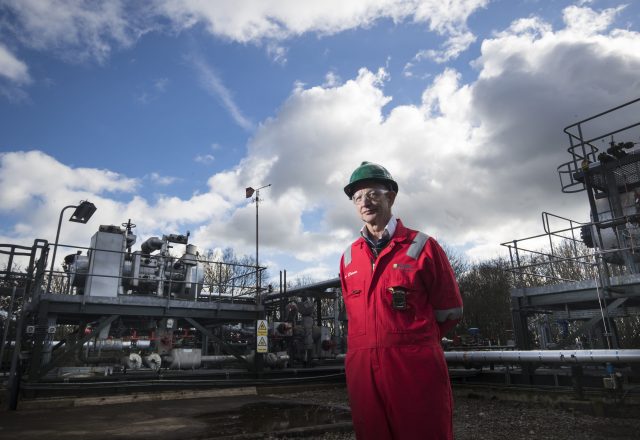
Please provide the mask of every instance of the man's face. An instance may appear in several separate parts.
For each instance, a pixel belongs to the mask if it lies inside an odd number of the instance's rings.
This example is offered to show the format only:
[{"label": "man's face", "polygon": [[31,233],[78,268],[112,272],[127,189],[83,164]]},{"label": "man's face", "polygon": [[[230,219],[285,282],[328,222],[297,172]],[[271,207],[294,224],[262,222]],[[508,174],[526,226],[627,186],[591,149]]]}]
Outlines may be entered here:
[{"label": "man's face", "polygon": [[363,221],[368,224],[385,223],[391,218],[391,209],[395,199],[396,193],[390,190],[380,183],[366,181],[359,184],[355,187],[355,191],[352,198],[356,210]]}]

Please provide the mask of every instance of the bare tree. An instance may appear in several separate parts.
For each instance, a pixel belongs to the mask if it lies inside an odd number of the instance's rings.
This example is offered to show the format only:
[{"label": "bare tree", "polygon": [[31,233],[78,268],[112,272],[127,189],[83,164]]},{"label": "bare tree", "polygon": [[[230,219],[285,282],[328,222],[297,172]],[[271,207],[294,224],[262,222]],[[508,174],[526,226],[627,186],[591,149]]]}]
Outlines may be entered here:
[{"label": "bare tree", "polygon": [[265,282],[268,277],[268,272],[265,270],[261,270],[257,279],[256,274],[255,258],[247,255],[238,257],[232,248],[226,248],[221,252],[215,252],[211,250],[206,251],[200,261],[205,266],[204,283],[206,287],[212,295],[218,294],[223,295],[242,296],[249,295],[253,296],[256,292],[256,284],[259,279],[261,290],[265,288]]},{"label": "bare tree", "polygon": [[445,244],[441,244],[441,246],[447,256],[452,268],[456,278],[459,281],[463,275],[469,268],[469,264],[464,255],[455,250],[451,247]]}]

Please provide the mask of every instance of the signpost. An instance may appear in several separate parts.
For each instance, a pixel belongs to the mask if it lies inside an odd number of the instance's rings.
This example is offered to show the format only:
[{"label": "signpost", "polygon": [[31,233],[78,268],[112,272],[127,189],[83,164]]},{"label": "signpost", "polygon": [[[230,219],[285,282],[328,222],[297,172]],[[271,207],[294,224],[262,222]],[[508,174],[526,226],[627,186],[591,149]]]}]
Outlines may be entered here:
[{"label": "signpost", "polygon": [[256,326],[257,348],[257,353],[268,353],[268,325],[267,320],[257,320]]}]

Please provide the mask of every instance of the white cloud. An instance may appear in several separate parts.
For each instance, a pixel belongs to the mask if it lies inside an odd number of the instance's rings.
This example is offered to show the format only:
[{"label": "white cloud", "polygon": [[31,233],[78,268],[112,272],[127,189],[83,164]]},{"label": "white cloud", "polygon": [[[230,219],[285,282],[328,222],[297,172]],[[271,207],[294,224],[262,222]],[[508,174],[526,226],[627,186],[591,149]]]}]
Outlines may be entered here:
[{"label": "white cloud", "polygon": [[[275,63],[286,65],[288,50],[282,42],[306,33],[329,35],[351,29],[371,27],[379,20],[388,19],[398,22],[410,20],[422,24],[445,39],[441,48],[421,50],[405,68],[405,76],[413,76],[412,69],[419,60],[431,59],[441,63],[454,58],[467,49],[476,38],[467,27],[467,18],[480,8],[485,7],[489,0],[380,0],[302,2],[295,0],[244,0],[239,2],[186,0],[150,0],[143,2],[128,2],[124,0],[114,0],[106,2],[89,2],[81,0],[5,0],[0,7],[8,19],[3,22],[4,28],[1,36],[9,36],[26,47],[52,53],[68,61],[77,62],[96,61],[100,63],[105,62],[114,50],[131,47],[143,34],[154,31],[163,32],[180,31],[202,24],[213,36],[238,42],[264,45],[267,54]],[[253,124],[238,107],[231,93],[213,69],[200,61],[194,61],[204,87],[222,103],[237,124],[247,130],[253,130]],[[29,83],[30,79],[26,65],[0,44],[0,75],[22,85]],[[147,104],[155,100],[167,88],[168,80],[163,78],[154,83],[152,90],[142,90],[133,97],[138,103]],[[12,100],[23,100],[27,94],[21,89],[0,84],[0,92]],[[572,14],[581,17],[583,23],[592,23],[593,19],[578,11]]]},{"label": "white cloud", "polygon": [[472,43],[476,41],[476,37],[470,32],[466,31],[467,32],[455,32],[443,45],[444,49],[440,50],[429,49],[421,51],[416,55],[412,61],[405,66],[405,71],[410,71],[414,64],[425,59],[430,59],[438,63],[444,63],[456,58],[461,53],[465,51]]},{"label": "white cloud", "polygon": [[476,0],[472,1],[458,0],[451,0],[444,2],[435,2],[427,1],[420,4],[415,13],[414,21],[428,21],[430,30],[446,37],[440,49],[425,49],[420,51],[404,66],[403,73],[404,77],[416,77],[414,70],[418,64],[426,60],[431,60],[437,63],[441,64],[456,58],[463,52],[467,50],[471,44],[475,42],[477,38],[467,27],[467,20],[475,11],[486,6],[490,2],[486,0]]},{"label": "white cloud", "polygon": [[161,93],[165,92],[167,87],[169,83],[169,79],[167,78],[159,78],[154,81],[153,85],[156,90]]},{"label": "white cloud", "polygon": [[467,20],[474,12],[488,4],[490,0],[363,0],[347,2],[340,0],[328,0],[320,2],[302,2],[295,0],[246,0],[240,3],[212,2],[202,2],[195,0],[158,0],[159,9],[180,29],[190,28],[202,22],[212,35],[243,43],[267,41],[267,52],[273,60],[282,64],[286,64],[286,49],[278,42],[310,32],[325,35],[335,34],[349,29],[370,27],[378,20],[388,18],[396,22],[407,20],[427,24],[429,30],[445,37],[441,50],[430,49],[422,51],[417,57],[429,58],[441,63],[454,58],[467,49],[476,38],[467,27]]},{"label": "white cloud", "polygon": [[169,84],[169,78],[159,78],[152,81],[150,85],[146,85],[143,87],[143,91],[139,93],[135,96],[135,100],[141,104],[147,105],[156,100],[163,94],[164,94]]},{"label": "white cloud", "polygon": [[[296,285],[305,285],[310,283],[308,282],[316,282],[320,280],[326,280],[339,277],[339,270],[336,264],[331,265],[321,264],[319,265],[309,266],[302,270],[296,272],[288,271],[287,276],[287,282]],[[274,285],[274,289],[279,286]]]},{"label": "white cloud", "polygon": [[[464,246],[471,257],[493,256],[500,251],[499,242],[540,233],[539,216],[544,209],[585,221],[589,212],[585,197],[561,194],[556,167],[569,159],[563,127],[640,94],[640,84],[635,73],[640,67],[640,56],[632,49],[639,46],[640,34],[615,29],[585,36],[583,29],[569,26],[556,31],[538,16],[515,21],[508,29],[483,42],[477,62],[478,80],[465,85],[455,70],[445,69],[424,92],[420,106],[401,105],[390,108],[385,118],[383,108],[391,105],[391,97],[384,95],[384,77],[362,69],[356,78],[340,84],[328,80],[323,86],[308,87],[299,84],[277,115],[262,124],[249,145],[249,155],[239,166],[234,175],[248,174],[257,162],[267,171],[261,181],[273,183],[272,193],[275,200],[265,203],[265,222],[275,222],[267,229],[278,239],[271,244],[266,237],[265,245],[310,261],[339,252],[358,228],[358,221],[341,190],[353,168],[363,160],[374,160],[386,165],[401,185],[396,212],[410,224],[455,245]],[[251,208],[236,213],[244,228],[251,226]],[[305,218],[316,215],[314,227],[305,225]],[[210,229],[201,231],[203,236],[221,234]],[[324,231],[324,241],[315,239],[317,231]],[[230,238],[240,231],[225,231]],[[286,197],[289,201],[285,207],[280,199]],[[288,230],[280,230],[279,225],[289,225]]]},{"label": "white cloud", "polygon": [[113,45],[126,47],[132,44],[147,29],[144,23],[147,14],[143,9],[135,11],[124,0],[114,0],[106,2],[89,2],[78,0],[55,0],[51,1],[29,0],[6,0],[2,6],[11,14],[12,20],[7,26],[22,43],[35,49],[54,52],[70,60],[78,61],[93,59],[102,62],[110,55]]},{"label": "white cloud", "polygon": [[447,37],[441,50],[430,49],[419,52],[412,63],[405,67],[405,71],[421,59],[431,59],[438,63],[442,63],[454,59],[468,48],[477,39],[469,30],[466,23],[468,18],[477,10],[486,6],[490,2],[486,0],[450,0],[448,1],[422,1],[415,13],[415,21],[428,21],[431,30]]},{"label": "white cloud", "polygon": [[267,46],[267,53],[270,58],[276,63],[284,66],[287,62],[287,48],[274,42],[270,42]]},{"label": "white cloud", "polygon": [[[60,241],[86,247],[90,237],[100,224],[119,224],[130,218],[137,224],[136,232],[140,238],[167,233],[183,232],[186,228],[209,221],[217,221],[227,216],[231,205],[220,196],[212,192],[197,194],[186,200],[170,196],[162,196],[150,202],[136,194],[140,181],[110,171],[91,168],[74,168],[63,164],[47,154],[37,151],[0,153],[0,215],[18,219],[9,230],[0,230],[0,241],[16,243],[31,244],[35,237],[53,241],[58,217],[63,206],[76,204],[81,200],[89,200],[96,205],[97,211],[87,227],[63,225]],[[29,179],[24,178],[24,170],[30,170]]]},{"label": "white cloud", "polygon": [[202,155],[197,155],[194,159],[194,161],[203,164],[207,164],[212,163],[215,159],[214,155],[209,154],[206,154]]},{"label": "white cloud", "polygon": [[442,34],[448,34],[460,28],[474,11],[486,5],[489,0],[451,0],[444,2],[440,0],[366,0],[355,1],[329,0],[321,2],[302,2],[295,0],[247,0],[240,2],[202,2],[195,0],[158,0],[159,9],[169,17],[181,28],[191,27],[198,23],[204,23],[212,34],[240,42],[250,42],[265,39],[281,40],[308,32],[315,32],[321,34],[333,34],[349,29],[371,26],[377,19],[388,18],[398,22],[409,18],[416,22],[429,23],[430,29]]},{"label": "white cloud", "polygon": [[2,44],[0,44],[0,77],[4,77],[13,82],[19,85],[26,84],[31,81],[27,66],[24,62],[20,60]]},{"label": "white cloud", "polygon": [[154,183],[158,185],[165,186],[170,185],[180,179],[170,176],[163,176],[156,172],[152,172],[149,176],[150,180]]},{"label": "white cloud", "polygon": [[[440,50],[430,49],[419,51],[410,61],[406,63],[403,69],[403,75],[410,78],[416,76],[414,70],[416,66],[426,60],[431,60],[437,63],[441,64],[456,58],[462,52],[468,48],[468,46],[476,40],[475,36],[469,32],[465,32],[453,36],[447,40],[444,45],[444,49]],[[423,78],[428,78],[430,74],[420,76]]]},{"label": "white cloud", "polygon": [[339,75],[334,72],[330,71],[325,76],[325,81],[322,85],[322,87],[326,88],[331,87],[335,87],[340,85],[342,81]]},{"label": "white cloud", "polygon": [[238,125],[246,130],[253,130],[253,124],[243,113],[234,101],[232,92],[226,87],[221,79],[211,66],[210,66],[202,59],[193,55],[190,59],[197,73],[202,86],[208,92],[219,101],[232,118]]},{"label": "white cloud", "polygon": [[[67,205],[77,204],[81,200],[90,200],[98,206],[97,219],[104,219],[119,211],[119,203],[113,200],[115,194],[133,194],[139,185],[138,181],[107,170],[101,170],[93,168],[72,168],[39,151],[20,152],[0,153],[0,215],[17,216],[20,220],[9,230],[0,232],[3,237],[11,236],[10,242],[32,242],[35,237],[48,239],[52,242],[55,235],[56,220],[62,208]],[[63,228],[62,238],[79,237],[73,234],[78,228]],[[29,178],[25,178],[25,170],[29,170]]]},{"label": "white cloud", "polygon": [[326,35],[334,34],[350,29],[372,26],[376,21],[384,18],[399,22],[405,20],[427,24],[429,29],[446,38],[442,57],[453,57],[466,48],[472,39],[466,25],[467,18],[478,9],[484,7],[489,0],[363,0],[356,1],[328,0],[320,2],[303,2],[296,0],[245,0],[241,1],[155,0],[131,3],[124,0],[114,0],[107,2],[88,2],[80,0],[6,0],[1,6],[12,18],[6,28],[24,44],[34,49],[51,51],[67,59],[76,61],[93,60],[101,62],[107,59],[114,48],[128,47],[145,33],[157,30],[167,30],[167,22],[173,29],[184,30],[201,23],[214,36],[242,43],[266,43],[267,53],[276,62],[286,64],[286,49],[278,42],[307,33]]},{"label": "white cloud", "polygon": [[[106,191],[125,191],[135,187],[136,181],[104,170],[70,168],[41,153],[8,153],[0,157],[0,212],[9,213],[18,210],[25,215],[14,227],[25,238],[49,221],[64,204],[86,198],[95,199],[103,222],[112,224],[132,217],[144,234],[194,227],[193,242],[203,247],[232,246],[238,254],[251,254],[254,246],[255,206],[244,198],[244,187],[273,184],[261,193],[260,222],[261,260],[272,260],[284,253],[328,273],[346,244],[357,234],[360,223],[342,189],[352,170],[364,159],[385,164],[401,185],[395,211],[406,223],[453,245],[464,246],[472,257],[495,256],[500,242],[542,232],[539,223],[540,211],[546,210],[584,221],[589,213],[585,194],[570,196],[560,193],[556,167],[568,159],[564,126],[640,95],[640,54],[634,49],[640,46],[640,33],[604,27],[597,33],[585,35],[583,27],[569,26],[557,30],[537,16],[518,21],[482,43],[480,56],[474,64],[479,78],[465,84],[457,70],[445,69],[425,88],[419,105],[396,105],[385,91],[386,72],[361,69],[354,78],[334,82],[329,75],[322,87],[298,84],[276,114],[259,124],[249,143],[247,156],[231,169],[212,175],[206,192],[184,199],[167,196],[151,201],[135,196],[119,202]],[[21,181],[23,169],[44,170],[33,180]]]},{"label": "white cloud", "polygon": [[[112,192],[134,192],[138,184],[137,180],[126,178],[112,171],[87,168],[77,168],[73,169],[38,151],[25,152],[0,153],[0,166],[3,170],[0,174],[0,210],[22,210],[28,207],[31,198],[50,199],[52,193],[62,188],[82,194],[102,194]],[[31,171],[29,179],[23,178],[25,169]]]},{"label": "white cloud", "polygon": [[607,29],[612,25],[617,14],[627,7],[623,5],[616,8],[611,8],[598,12],[586,7],[570,6],[564,9],[563,14],[563,19],[567,27],[567,31],[573,33],[587,35],[594,35]]}]

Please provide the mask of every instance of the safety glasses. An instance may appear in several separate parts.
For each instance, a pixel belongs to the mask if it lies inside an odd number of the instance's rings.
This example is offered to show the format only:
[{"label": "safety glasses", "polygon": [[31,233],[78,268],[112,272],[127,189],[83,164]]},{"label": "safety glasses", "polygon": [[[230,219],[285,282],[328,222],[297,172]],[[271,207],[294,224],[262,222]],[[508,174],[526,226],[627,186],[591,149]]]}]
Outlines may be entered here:
[{"label": "safety glasses", "polygon": [[383,189],[371,189],[367,190],[362,190],[357,192],[353,194],[352,198],[353,204],[358,205],[362,204],[367,200],[374,202],[379,202],[384,195],[390,191]]}]

